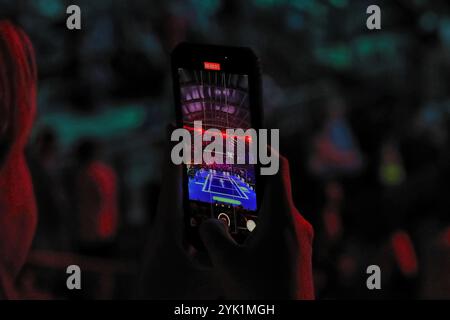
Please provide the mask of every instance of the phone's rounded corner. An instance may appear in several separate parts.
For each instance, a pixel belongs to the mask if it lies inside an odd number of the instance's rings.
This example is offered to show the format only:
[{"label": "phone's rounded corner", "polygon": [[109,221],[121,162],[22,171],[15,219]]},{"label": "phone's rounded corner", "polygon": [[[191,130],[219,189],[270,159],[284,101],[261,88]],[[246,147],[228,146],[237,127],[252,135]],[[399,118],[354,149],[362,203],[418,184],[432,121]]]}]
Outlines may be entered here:
[{"label": "phone's rounded corner", "polygon": [[170,54],[170,55],[172,62],[178,59],[178,57],[182,57],[190,45],[188,42],[184,41],[177,43],[176,45],[172,50]]}]

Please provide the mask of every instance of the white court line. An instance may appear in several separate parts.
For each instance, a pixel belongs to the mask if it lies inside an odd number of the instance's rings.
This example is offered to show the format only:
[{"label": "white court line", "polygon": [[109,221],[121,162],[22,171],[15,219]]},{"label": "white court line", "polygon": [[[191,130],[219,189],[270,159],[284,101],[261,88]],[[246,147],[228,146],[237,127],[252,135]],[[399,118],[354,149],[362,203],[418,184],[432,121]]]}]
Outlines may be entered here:
[{"label": "white court line", "polygon": [[205,181],[203,185],[202,192],[205,192],[205,189],[210,175],[208,172],[208,174]]},{"label": "white court line", "polygon": [[224,193],[213,191],[206,191],[213,194],[223,195],[224,196],[240,199],[247,199],[243,197],[238,195],[239,196],[233,195],[228,194],[230,193]]},{"label": "white court line", "polygon": [[[211,176],[209,187],[207,191],[203,189],[202,191],[203,191],[220,195],[237,198],[240,199],[248,199],[248,198],[244,193],[244,198],[242,195],[238,190],[238,195],[231,195],[227,193],[223,193],[215,191],[211,191],[211,187],[212,181],[215,177],[216,176],[212,175]],[[229,180],[233,185],[234,187],[233,181],[228,177],[227,177]],[[208,180],[209,176],[209,174],[207,178]],[[205,184],[206,186],[206,182],[205,180]]]},{"label": "white court line", "polygon": [[234,179],[230,179],[234,184],[236,187],[238,191],[238,192],[242,194],[244,199],[249,199],[247,195],[243,192],[240,190],[239,186]]},{"label": "white court line", "polygon": [[210,187],[217,187],[223,189],[229,190],[233,190],[236,188],[232,187],[234,188],[223,187],[218,185],[213,185]]},{"label": "white court line", "polygon": [[[241,190],[239,186],[235,180],[234,181],[233,177],[221,175],[216,175],[212,173],[208,173],[208,174],[205,181],[203,184],[202,192],[206,192],[221,195],[235,198],[240,199],[249,199],[245,192]],[[213,183],[214,178],[226,178],[231,182],[234,187],[235,190],[237,190],[238,195],[234,195],[234,194],[231,195],[227,193],[223,193],[215,191],[211,191],[212,181]],[[232,188],[219,187],[225,189],[232,190]],[[209,179],[209,183],[208,190],[205,190],[207,185],[208,185],[208,181]]]},{"label": "white court line", "polygon": [[247,196],[240,191],[238,186],[234,184],[232,179],[228,176],[225,178],[227,178],[229,182],[233,185],[234,188],[237,192],[240,197],[245,199],[246,197]]},{"label": "white court line", "polygon": [[208,180],[210,180],[208,190],[208,192],[211,192],[211,188],[212,182],[214,178],[214,173],[210,173],[212,174],[208,174],[210,175],[210,179]]},{"label": "white court line", "polygon": [[[225,189],[234,190],[234,186],[232,184],[233,187],[232,188],[226,187],[219,185],[214,185],[216,184],[212,185],[212,187],[219,187]],[[218,179],[217,178],[217,177],[214,176],[214,178]]]},{"label": "white court line", "polygon": [[239,188],[240,187],[236,184],[232,182],[234,182],[232,178],[228,177],[228,179],[234,187],[237,192],[242,198],[246,198],[246,195],[242,192],[241,191]]},{"label": "white court line", "polygon": [[[211,191],[212,183],[214,179],[214,178],[219,179],[219,177],[217,177],[214,173],[211,177],[210,182],[209,189],[208,187],[208,192],[212,192],[214,191]],[[233,188],[229,189],[231,188],[226,188],[221,186],[217,186],[215,187],[220,187],[220,188],[233,190]],[[220,178],[222,178],[221,176]]]}]

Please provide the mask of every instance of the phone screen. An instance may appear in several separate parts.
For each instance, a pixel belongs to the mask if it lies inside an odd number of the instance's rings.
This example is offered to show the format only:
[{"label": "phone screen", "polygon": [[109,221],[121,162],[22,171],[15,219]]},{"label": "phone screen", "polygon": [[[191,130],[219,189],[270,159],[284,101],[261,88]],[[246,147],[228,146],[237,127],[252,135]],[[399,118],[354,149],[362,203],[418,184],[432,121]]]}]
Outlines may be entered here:
[{"label": "phone screen", "polygon": [[[236,153],[237,148],[233,148],[234,152],[228,152],[225,147],[220,155],[222,163],[207,164],[204,160],[200,163],[189,163],[185,165],[187,181],[188,197],[190,215],[189,220],[191,227],[196,227],[204,220],[210,218],[216,218],[221,220],[228,226],[230,234],[237,240],[243,240],[256,226],[257,198],[256,187],[256,168],[249,159],[254,156],[249,150],[250,136],[227,136],[226,129],[241,129],[246,130],[252,127],[252,115],[250,111],[249,86],[249,76],[245,74],[228,73],[220,70],[220,65],[216,63],[204,62],[204,70],[194,70],[183,68],[178,68],[178,74],[180,93],[180,103],[183,127],[189,130],[193,135],[199,131],[203,132],[211,128],[219,129],[221,137],[226,143],[237,144],[239,139],[244,139],[246,164],[237,164]],[[202,121],[201,129],[193,124],[197,121]],[[203,149],[210,142],[202,142]]]}]

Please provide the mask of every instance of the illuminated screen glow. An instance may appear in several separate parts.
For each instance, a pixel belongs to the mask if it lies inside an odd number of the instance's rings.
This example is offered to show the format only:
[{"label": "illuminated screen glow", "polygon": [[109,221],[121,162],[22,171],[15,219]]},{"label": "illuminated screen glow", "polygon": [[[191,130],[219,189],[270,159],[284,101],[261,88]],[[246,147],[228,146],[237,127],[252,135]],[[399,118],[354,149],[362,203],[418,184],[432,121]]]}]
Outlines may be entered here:
[{"label": "illuminated screen glow", "polygon": [[[202,70],[191,70],[179,68],[178,72],[180,84],[183,127],[194,133],[194,121],[202,121],[202,131],[212,128],[219,129],[226,138],[225,130],[229,128],[235,129],[240,128],[245,130],[251,128],[251,121],[249,99],[248,75],[231,74],[222,71]],[[203,208],[195,211],[201,216],[207,216],[216,211],[224,211],[216,214],[226,214],[232,222],[231,229],[237,232],[241,229],[247,231],[247,218],[256,219],[254,215],[257,208],[255,183],[256,179],[254,165],[246,164],[186,164],[188,183],[188,197],[191,202],[191,208]],[[212,209],[208,212],[201,212],[205,207],[198,204],[209,204]],[[223,162],[225,163],[225,157],[236,157],[235,154],[225,153]],[[245,150],[248,154],[248,145]],[[250,138],[245,141],[250,142]],[[238,139],[243,137],[234,137]]]}]

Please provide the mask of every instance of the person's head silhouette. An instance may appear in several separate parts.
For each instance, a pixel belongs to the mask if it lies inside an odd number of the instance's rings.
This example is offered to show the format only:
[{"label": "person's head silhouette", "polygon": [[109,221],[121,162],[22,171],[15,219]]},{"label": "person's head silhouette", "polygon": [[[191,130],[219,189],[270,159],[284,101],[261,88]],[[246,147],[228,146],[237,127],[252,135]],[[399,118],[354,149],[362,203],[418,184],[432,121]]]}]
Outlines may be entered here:
[{"label": "person's head silhouette", "polygon": [[24,154],[24,149],[30,133],[36,110],[36,85],[37,79],[34,54],[33,48],[29,39],[23,31],[6,21],[0,21],[0,178],[0,295],[8,296],[8,283],[12,283],[25,262],[34,234],[37,219],[37,215],[32,183]]}]

